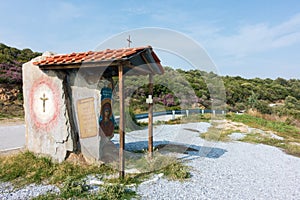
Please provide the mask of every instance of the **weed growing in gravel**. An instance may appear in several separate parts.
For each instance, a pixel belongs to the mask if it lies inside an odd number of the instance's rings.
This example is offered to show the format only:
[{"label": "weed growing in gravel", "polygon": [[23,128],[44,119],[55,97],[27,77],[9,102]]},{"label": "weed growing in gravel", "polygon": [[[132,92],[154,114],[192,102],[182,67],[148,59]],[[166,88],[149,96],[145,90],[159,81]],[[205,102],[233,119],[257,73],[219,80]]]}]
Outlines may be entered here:
[{"label": "weed growing in gravel", "polygon": [[137,197],[136,192],[129,189],[125,186],[121,184],[116,184],[112,185],[104,185],[103,190],[99,192],[95,199],[104,199],[111,200],[130,199],[134,197]]},{"label": "weed growing in gravel", "polygon": [[122,200],[135,198],[135,200],[138,196],[135,191],[132,190],[121,184],[106,184],[102,185],[100,189],[98,191],[94,192],[90,192],[88,191],[88,187],[84,182],[80,182],[76,181],[77,182],[70,182],[61,189],[61,194],[48,193],[44,195],[40,195],[32,200],[46,200],[67,199],[79,199],[100,200]]},{"label": "weed growing in gravel", "polygon": [[53,184],[64,182],[67,178],[71,177],[74,179],[80,179],[90,174],[111,174],[115,172],[113,169],[105,165],[96,166],[94,165],[80,165],[74,164],[66,161],[60,164],[57,164],[55,171],[54,171],[52,176],[50,179],[50,183]]},{"label": "weed growing in gravel", "polygon": [[191,177],[191,175],[189,171],[188,172],[188,167],[179,162],[174,162],[160,170],[168,179],[173,180],[182,180],[180,181],[187,179]]},{"label": "weed growing in gravel", "polygon": [[173,180],[182,180],[186,179],[190,177],[189,168],[180,161],[174,157],[168,156],[161,154],[158,152],[154,152],[154,154],[153,158],[150,158],[144,154],[144,155],[138,158],[134,159],[129,159],[127,162],[130,167],[130,168],[134,168],[142,172],[143,176],[139,175],[140,176],[139,180],[141,179],[145,179],[149,177],[148,175],[152,173],[163,173],[166,178]]},{"label": "weed growing in gravel", "polygon": [[220,128],[216,128],[215,126],[212,126],[208,128],[207,132],[203,133],[200,134],[200,137],[207,140],[212,141],[230,141],[229,135],[233,133],[234,132],[238,132],[235,130],[224,130]]},{"label": "weed growing in gravel", "polygon": [[61,197],[67,199],[74,197],[80,198],[87,197],[88,193],[89,187],[84,180],[82,180],[72,177],[66,177],[68,178],[64,181],[63,186],[60,191],[61,193],[58,195]]},{"label": "weed growing in gravel", "polygon": [[300,157],[300,145],[298,144],[297,144],[290,143],[286,144],[285,148],[287,153],[292,154],[290,155],[294,155]]}]

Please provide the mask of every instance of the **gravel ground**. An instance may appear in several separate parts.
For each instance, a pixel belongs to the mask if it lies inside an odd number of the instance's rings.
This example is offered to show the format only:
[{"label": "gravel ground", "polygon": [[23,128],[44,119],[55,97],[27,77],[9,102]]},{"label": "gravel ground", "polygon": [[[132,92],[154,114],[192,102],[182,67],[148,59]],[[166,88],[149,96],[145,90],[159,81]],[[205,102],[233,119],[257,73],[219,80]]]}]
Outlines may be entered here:
[{"label": "gravel ground", "polygon": [[[240,199],[299,199],[300,195],[300,158],[287,155],[277,148],[259,144],[251,144],[239,142],[217,143],[205,141],[199,137],[199,134],[206,131],[209,126],[209,123],[192,123],[181,125],[165,125],[154,127],[154,145],[174,143],[179,144],[186,145],[198,150],[198,152],[189,152],[189,154],[177,154],[187,165],[191,166],[191,173],[192,177],[188,180],[183,182],[175,181],[169,181],[157,175],[151,180],[141,184],[137,189],[138,194],[144,199]],[[49,191],[57,191],[58,189],[52,186],[44,186],[30,185],[20,190],[12,191],[11,185],[4,183],[0,184],[0,199],[28,199],[42,193]],[[147,130],[137,131],[126,134],[126,143],[125,147],[127,150],[142,149],[147,147]],[[114,143],[118,144],[118,136],[117,133],[113,139]]]},{"label": "gravel ground", "polygon": [[[216,143],[208,142],[198,137],[199,132],[204,132],[210,125],[206,123],[196,123],[183,125],[166,125],[161,127],[157,127],[154,132],[154,145],[165,142],[173,141],[177,143],[188,144],[192,147],[198,149],[199,152],[181,156],[191,168],[192,178],[187,181],[182,182],[176,181],[171,181],[161,178],[156,181],[148,182],[139,186],[137,191],[141,195],[142,199],[237,199],[300,199],[300,158],[288,155],[277,148],[259,144],[251,144],[239,142],[234,142],[224,143],[220,142]],[[136,131],[126,135],[126,141],[134,140],[147,141],[146,136],[148,131]],[[126,148],[134,148],[134,141],[132,144]],[[140,147],[146,142],[140,142]]]},{"label": "gravel ground", "polygon": [[45,193],[49,192],[53,192],[58,193],[59,191],[60,190],[56,187],[51,185],[39,185],[31,184],[23,188],[19,189],[14,189],[12,185],[8,183],[0,183],[0,199],[3,200],[21,200],[33,198]]}]

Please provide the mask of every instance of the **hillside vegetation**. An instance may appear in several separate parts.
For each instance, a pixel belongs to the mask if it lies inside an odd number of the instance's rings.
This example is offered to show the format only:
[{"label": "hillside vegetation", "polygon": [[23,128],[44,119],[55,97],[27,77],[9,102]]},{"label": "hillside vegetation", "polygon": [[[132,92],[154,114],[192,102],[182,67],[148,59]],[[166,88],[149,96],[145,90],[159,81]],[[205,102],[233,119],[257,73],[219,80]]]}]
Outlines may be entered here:
[{"label": "hillside vegetation", "polygon": [[[198,108],[211,109],[213,100],[211,95],[214,89],[221,89],[219,88],[208,88],[207,83],[212,79],[218,79],[219,85],[223,84],[225,91],[220,91],[226,94],[224,101],[226,107],[226,111],[239,112],[245,112],[248,110],[255,110],[262,114],[269,115],[273,115],[283,119],[287,122],[297,124],[300,118],[300,80],[296,79],[287,80],[282,78],[278,78],[274,80],[270,79],[263,79],[257,78],[251,79],[247,79],[240,77],[235,77],[225,76],[221,77],[213,73],[209,73],[197,70],[184,71],[180,69],[175,70],[169,67],[165,67],[165,74],[160,76],[156,76],[154,80],[154,99],[157,108],[172,109]],[[133,110],[137,110],[144,113],[147,110],[146,97],[149,91],[147,81],[144,77],[127,77],[126,83],[129,87],[126,88],[127,96],[132,96],[130,104]]]},{"label": "hillside vegetation", "polygon": [[20,117],[22,118],[24,114],[23,109],[22,81],[22,64],[28,61],[37,56],[41,55],[41,53],[33,52],[32,50],[28,49],[19,50],[19,49],[7,46],[1,43],[0,44],[0,119],[5,119],[15,117]]},{"label": "hillside vegetation", "polygon": [[[248,110],[255,110],[264,115],[276,116],[278,120],[284,121],[290,124],[298,125],[300,120],[300,80],[296,79],[287,80],[282,78],[278,78],[274,80],[268,78],[264,79],[259,78],[247,79],[241,77],[219,76],[211,72],[207,72],[196,70],[190,70],[186,71],[169,67],[164,67],[165,74],[154,77],[154,93],[155,111],[164,110],[193,108],[212,109],[212,102],[220,101],[219,104],[224,103],[226,111],[239,112],[244,112]],[[0,83],[7,84],[16,84],[20,85],[22,82],[21,67],[22,63],[26,62],[42,54],[28,49],[19,50],[0,43]],[[129,103],[129,107],[134,113],[147,112],[148,105],[145,103],[149,93],[148,79],[143,76],[129,76],[125,78],[125,93]],[[218,94],[225,94],[224,98],[221,96],[218,100]]]},{"label": "hillside vegetation", "polygon": [[42,53],[34,52],[30,49],[27,48],[22,50],[4,45],[4,44],[0,43],[0,83],[4,83],[19,84],[22,82],[21,68],[23,63],[27,62],[33,58],[38,56]]}]

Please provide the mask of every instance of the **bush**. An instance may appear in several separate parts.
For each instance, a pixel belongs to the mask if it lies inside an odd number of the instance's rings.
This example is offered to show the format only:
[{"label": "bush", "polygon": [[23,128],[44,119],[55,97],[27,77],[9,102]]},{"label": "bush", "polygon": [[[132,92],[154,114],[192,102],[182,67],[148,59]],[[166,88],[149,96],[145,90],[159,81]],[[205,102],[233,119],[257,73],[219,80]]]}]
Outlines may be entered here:
[{"label": "bush", "polygon": [[9,64],[0,64],[0,83],[22,83],[22,71],[21,64],[16,62],[15,61],[15,65]]},{"label": "bush", "polygon": [[263,114],[271,114],[272,112],[272,110],[265,101],[259,100],[254,106],[255,110],[256,109]]}]

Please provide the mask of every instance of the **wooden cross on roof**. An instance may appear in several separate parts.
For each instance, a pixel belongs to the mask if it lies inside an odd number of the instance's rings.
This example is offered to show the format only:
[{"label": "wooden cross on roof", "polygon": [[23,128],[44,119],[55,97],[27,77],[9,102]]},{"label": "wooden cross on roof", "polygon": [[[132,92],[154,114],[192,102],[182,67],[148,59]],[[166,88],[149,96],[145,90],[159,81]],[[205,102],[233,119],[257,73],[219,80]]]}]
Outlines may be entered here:
[{"label": "wooden cross on roof", "polygon": [[128,42],[128,46],[130,49],[130,43],[132,43],[132,41],[130,39],[130,34],[127,40]]}]

